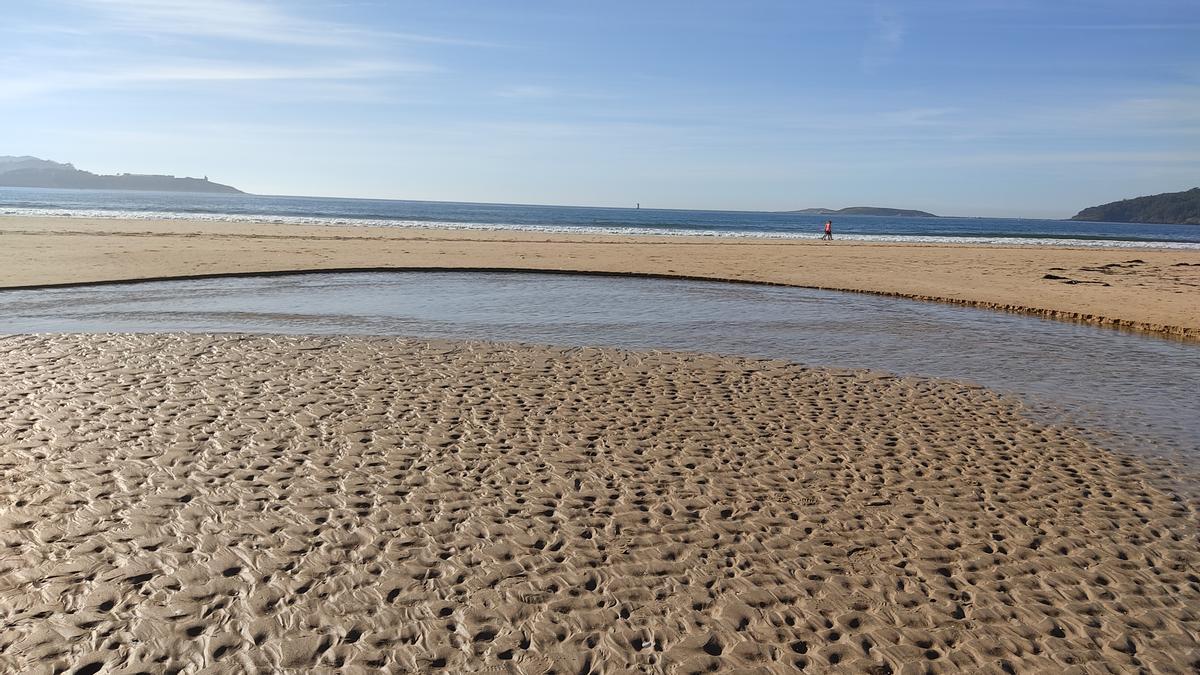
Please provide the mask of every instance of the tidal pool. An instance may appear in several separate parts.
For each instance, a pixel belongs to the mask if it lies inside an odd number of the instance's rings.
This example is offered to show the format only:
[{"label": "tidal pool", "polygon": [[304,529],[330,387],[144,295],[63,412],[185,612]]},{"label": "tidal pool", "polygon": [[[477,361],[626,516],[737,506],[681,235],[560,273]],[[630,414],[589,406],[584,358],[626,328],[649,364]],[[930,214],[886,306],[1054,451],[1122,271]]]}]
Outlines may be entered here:
[{"label": "tidal pool", "polygon": [[432,272],[308,274],[151,282],[0,292],[0,333],[89,332],[222,332],[380,335],[523,342],[554,345],[683,350],[783,359],[818,366],[864,368],[969,381],[1022,398],[1034,413],[1076,425],[1110,447],[1197,464],[1200,454],[1200,345],[1115,330],[984,310],[858,294],[724,282],[527,273]]}]

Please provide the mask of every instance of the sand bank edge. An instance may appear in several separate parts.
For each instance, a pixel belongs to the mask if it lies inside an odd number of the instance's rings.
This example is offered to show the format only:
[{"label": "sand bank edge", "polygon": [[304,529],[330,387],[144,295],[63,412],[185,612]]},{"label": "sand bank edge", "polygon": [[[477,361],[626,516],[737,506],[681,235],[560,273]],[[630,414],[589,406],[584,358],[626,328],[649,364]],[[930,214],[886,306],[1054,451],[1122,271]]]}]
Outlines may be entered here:
[{"label": "sand bank edge", "polygon": [[705,275],[530,267],[430,266],[371,266],[285,269],[174,275],[121,277],[95,280],[18,285],[7,285],[0,282],[0,290],[32,290],[171,281],[346,273],[415,272],[518,273],[684,280],[798,288],[863,294],[953,305],[1032,316],[1064,322],[1104,327],[1190,342],[1200,342],[1200,329],[1183,326],[1153,323],[1066,310],[1058,310],[1012,303],[1002,303],[943,296],[849,287],[801,284],[773,281],[744,279]]}]

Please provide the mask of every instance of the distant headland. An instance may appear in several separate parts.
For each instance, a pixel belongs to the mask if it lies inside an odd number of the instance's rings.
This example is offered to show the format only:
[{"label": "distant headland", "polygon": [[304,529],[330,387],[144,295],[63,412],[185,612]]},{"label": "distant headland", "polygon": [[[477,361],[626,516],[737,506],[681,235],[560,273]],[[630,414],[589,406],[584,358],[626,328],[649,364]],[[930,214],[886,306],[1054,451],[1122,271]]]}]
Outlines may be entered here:
[{"label": "distant headland", "polygon": [[0,156],[0,186],[9,187],[165,191],[180,192],[231,193],[242,194],[237,188],[209,181],[207,177],[201,178],[179,177],[167,175],[132,174],[102,175],[76,169],[72,164],[51,161],[29,156]]},{"label": "distant headland", "polygon": [[1200,186],[1186,191],[1138,197],[1085,208],[1070,220],[1083,221],[1131,223],[1181,224],[1200,224]]},{"label": "distant headland", "polygon": [[901,209],[881,207],[849,207],[841,209],[813,208],[781,212],[789,214],[816,215],[857,215],[903,217],[939,217],[934,214],[917,210]]}]

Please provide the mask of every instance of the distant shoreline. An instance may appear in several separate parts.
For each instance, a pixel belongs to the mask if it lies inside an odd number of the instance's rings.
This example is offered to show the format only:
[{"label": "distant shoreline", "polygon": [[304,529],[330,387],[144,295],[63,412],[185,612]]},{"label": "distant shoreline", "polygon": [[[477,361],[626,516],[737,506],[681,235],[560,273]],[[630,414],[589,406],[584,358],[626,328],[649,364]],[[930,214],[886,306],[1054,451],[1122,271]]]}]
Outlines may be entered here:
[{"label": "distant shoreline", "polygon": [[[378,202],[387,203],[470,206],[541,209],[579,209],[583,210],[673,213],[758,214],[767,215],[895,217],[900,218],[926,218],[943,220],[1008,220],[1026,222],[1081,222],[1116,225],[1176,225],[1189,223],[1153,221],[1109,220],[1080,217],[1083,212],[1074,216],[1051,217],[1039,216],[936,214],[924,211],[883,207],[849,207],[838,209],[818,207],[788,210],[665,207],[645,206],[640,207],[585,204],[560,204],[556,203],[420,199],[307,194],[272,194],[248,192],[229,186],[207,181],[209,185],[230,188],[226,190],[206,190],[148,189],[127,187],[115,188],[87,186],[73,187],[42,185],[11,185],[2,183],[4,174],[0,171],[0,189],[60,190],[71,192],[99,192],[114,191],[138,193],[192,195],[196,194],[237,195],[255,199],[278,199],[329,200],[337,202]],[[206,178],[183,178],[147,175],[153,177],[205,182]],[[138,177],[137,173],[102,177]]]},{"label": "distant shoreline", "polygon": [[898,217],[908,217],[939,218],[940,216],[927,212],[918,210],[889,208],[883,207],[848,207],[840,209],[811,208],[796,210],[782,211],[778,213],[804,215],[826,215],[830,216],[845,215],[852,215]]},{"label": "distant shoreline", "polygon": [[81,175],[13,172],[0,174],[0,187],[37,189],[130,191],[135,192],[160,192],[186,194],[247,194],[234,187],[212,182],[205,178],[178,177],[166,175],[143,175],[127,174],[105,175],[77,172]]},{"label": "distant shoreline", "polygon": [[30,156],[0,156],[0,187],[75,190],[109,190],[154,191],[188,193],[245,194],[240,190],[228,185],[212,182],[207,178],[177,177],[172,175],[123,173],[117,174],[98,174],[78,169],[72,164],[52,161]]},{"label": "distant shoreline", "polygon": [[1200,187],[1185,191],[1152,195],[1117,201],[1086,208],[1070,219],[1074,221],[1142,224],[1200,225]]},{"label": "distant shoreline", "polygon": [[[551,218],[542,222],[478,222],[384,215],[371,216],[319,214],[313,215],[244,212],[230,213],[215,210],[197,211],[117,210],[82,206],[62,207],[6,207],[0,203],[0,217],[86,219],[140,222],[199,222],[346,228],[427,229],[474,232],[523,232],[547,235],[694,238],[714,240],[805,241],[820,237],[819,219],[804,227],[792,220],[778,220],[774,223],[756,223],[749,228],[727,223],[719,225],[682,225],[650,221],[630,222],[623,221],[561,222]],[[1053,224],[1044,232],[1032,231],[1025,234],[983,229],[964,229],[955,233],[956,222],[1001,220],[1023,222],[1019,219],[938,217],[938,221],[946,223],[944,232],[902,229],[894,233],[854,231],[854,221],[835,220],[835,239],[855,242],[966,246],[1078,247],[1125,250],[1159,249],[1176,250],[1200,250],[1200,238],[1174,239],[1171,235],[1139,237],[1135,231],[1124,237],[1117,233],[1072,234],[1068,232],[1053,232]],[[544,207],[586,212],[594,207]],[[523,208],[518,206],[480,204],[484,207]],[[870,220],[886,217],[857,215],[852,217]],[[428,202],[423,204],[454,206],[458,203]],[[685,214],[702,214],[715,212],[680,211]],[[775,212],[762,212],[766,216],[783,216]],[[1070,221],[1047,221],[1038,222],[1066,224]]]}]

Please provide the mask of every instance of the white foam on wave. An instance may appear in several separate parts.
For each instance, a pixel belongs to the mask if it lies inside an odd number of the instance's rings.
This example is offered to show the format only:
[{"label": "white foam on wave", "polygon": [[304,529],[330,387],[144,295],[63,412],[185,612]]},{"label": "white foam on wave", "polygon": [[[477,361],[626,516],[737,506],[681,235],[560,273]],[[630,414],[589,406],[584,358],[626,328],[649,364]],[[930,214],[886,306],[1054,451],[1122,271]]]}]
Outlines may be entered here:
[{"label": "white foam on wave", "polygon": [[[0,205],[0,216],[54,217],[135,220],[179,220],[217,222],[237,222],[339,227],[356,226],[491,231],[525,231],[551,233],[640,236],[681,236],[794,240],[819,239],[820,233],[797,232],[710,230],[622,226],[518,224],[383,219],[324,216],[294,216],[259,214],[202,213],[155,211],[125,211],[93,209],[35,208],[6,208]],[[935,235],[838,233],[837,238],[841,240],[889,243],[957,244],[962,245],[1045,246],[1132,249],[1171,249],[1200,250],[1200,242],[1185,242],[998,236],[953,236]]]}]

